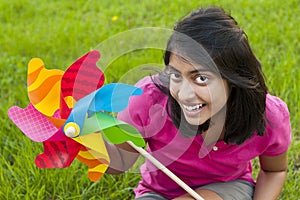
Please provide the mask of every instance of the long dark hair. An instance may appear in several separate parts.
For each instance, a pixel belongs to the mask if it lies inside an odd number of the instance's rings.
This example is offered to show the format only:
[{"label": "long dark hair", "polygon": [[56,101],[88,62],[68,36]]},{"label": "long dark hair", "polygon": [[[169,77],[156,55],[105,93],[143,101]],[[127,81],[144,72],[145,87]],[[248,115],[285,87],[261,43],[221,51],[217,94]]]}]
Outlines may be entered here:
[{"label": "long dark hair", "polygon": [[[164,62],[166,66],[169,64],[171,54],[176,54],[195,63],[208,68],[219,75],[228,82],[230,92],[227,104],[227,109],[225,123],[225,130],[224,141],[228,143],[240,144],[253,135],[256,130],[258,135],[263,135],[265,128],[265,118],[266,96],[268,90],[264,80],[264,76],[261,69],[261,64],[255,56],[248,42],[247,36],[234,19],[222,9],[217,7],[212,7],[208,8],[203,8],[191,13],[189,16],[184,18],[175,25],[173,33],[169,39],[164,56]],[[180,107],[177,102],[171,95],[168,88],[169,84],[169,75],[163,71],[159,75],[160,83],[155,82],[158,88],[168,95],[168,112],[175,125],[183,135],[189,136],[191,132],[201,133],[209,128],[209,120],[203,124],[196,127],[187,123]]]}]

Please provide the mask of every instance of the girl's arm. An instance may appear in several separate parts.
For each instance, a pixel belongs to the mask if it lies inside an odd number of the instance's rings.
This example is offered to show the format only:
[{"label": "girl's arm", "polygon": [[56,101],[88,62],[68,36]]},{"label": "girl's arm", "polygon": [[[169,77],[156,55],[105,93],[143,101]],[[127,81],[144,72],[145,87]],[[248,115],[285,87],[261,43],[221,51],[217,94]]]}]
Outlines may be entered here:
[{"label": "girl's arm", "polygon": [[260,163],[261,168],[258,176],[254,194],[254,200],[262,200],[260,199],[268,200],[272,200],[277,199],[277,198],[280,194],[284,184],[287,175],[288,161],[287,157],[287,153],[286,152],[282,154],[281,155],[272,157],[270,156],[261,156],[259,157]]},{"label": "girl's arm", "polygon": [[109,167],[106,172],[106,173],[113,174],[118,174],[123,173],[123,172],[128,170],[136,161],[139,155],[140,154],[129,145],[130,144],[124,143],[116,145],[115,145],[105,142],[106,147],[110,158],[110,163]]}]

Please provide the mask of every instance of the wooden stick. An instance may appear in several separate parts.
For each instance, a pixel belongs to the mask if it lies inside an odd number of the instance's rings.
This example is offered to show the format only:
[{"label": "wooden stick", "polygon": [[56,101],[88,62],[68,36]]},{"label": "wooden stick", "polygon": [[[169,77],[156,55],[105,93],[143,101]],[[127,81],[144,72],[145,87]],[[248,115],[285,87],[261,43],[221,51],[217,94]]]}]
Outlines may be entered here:
[{"label": "wooden stick", "polygon": [[155,158],[145,150],[142,148],[138,147],[130,141],[127,141],[127,143],[142,155],[150,161],[159,169],[162,171],[169,177],[185,190],[188,193],[194,198],[198,200],[204,200],[201,196],[192,189],[185,183],[172,172],[161,163]]}]

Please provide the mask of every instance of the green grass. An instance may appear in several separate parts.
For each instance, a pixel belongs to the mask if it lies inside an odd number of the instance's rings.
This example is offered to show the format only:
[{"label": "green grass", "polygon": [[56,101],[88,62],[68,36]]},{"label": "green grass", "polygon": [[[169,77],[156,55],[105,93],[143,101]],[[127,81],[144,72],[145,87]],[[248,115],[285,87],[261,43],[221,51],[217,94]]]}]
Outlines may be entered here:
[{"label": "green grass", "polygon": [[[10,1],[0,1],[0,53],[0,93],[1,97],[0,108],[0,133],[1,137],[0,144],[0,199],[130,199],[134,197],[133,190],[140,178],[137,166],[128,173],[116,176],[106,174],[99,182],[93,183],[88,180],[86,167],[76,160],[71,167],[66,169],[37,169],[34,164],[34,159],[36,155],[42,152],[42,145],[31,141],[23,135],[7,117],[7,109],[14,104],[24,108],[29,102],[26,89],[27,64],[31,58],[36,57],[42,58],[47,68],[51,69],[58,68],[64,70],[77,58],[92,49],[98,49],[103,53],[99,64],[106,74],[107,82],[120,82],[133,83],[148,72],[140,72],[140,69],[146,66],[162,67],[162,51],[157,46],[164,44],[155,33],[147,35],[125,35],[124,31],[137,28],[149,27],[172,28],[174,23],[192,10],[205,5],[219,5],[230,11],[248,35],[251,44],[256,54],[262,62],[270,92],[286,101],[290,110],[293,133],[293,140],[289,153],[289,168],[288,177],[280,199],[300,199],[300,133],[298,128],[300,124],[300,100],[299,95],[300,75],[299,67],[300,59],[300,34],[299,30],[300,12],[300,6],[298,0],[279,1],[259,0],[238,1],[234,0],[188,1],[184,0],[162,1],[123,1],[119,0],[87,1],[48,1],[26,0],[14,0]],[[150,39],[148,47],[155,46],[151,49],[143,47],[146,37]],[[121,40],[113,37],[121,33]],[[119,16],[116,21],[111,20],[115,16]],[[133,48],[140,46],[139,50]]]}]

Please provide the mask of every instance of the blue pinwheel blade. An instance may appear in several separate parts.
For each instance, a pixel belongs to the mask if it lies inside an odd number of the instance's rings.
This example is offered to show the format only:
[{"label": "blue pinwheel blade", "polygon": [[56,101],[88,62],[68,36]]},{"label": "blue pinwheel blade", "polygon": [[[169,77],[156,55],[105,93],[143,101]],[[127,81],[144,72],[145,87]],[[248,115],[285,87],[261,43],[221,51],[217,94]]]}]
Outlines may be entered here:
[{"label": "blue pinwheel blade", "polygon": [[119,112],[125,109],[128,105],[130,96],[138,95],[142,94],[143,91],[139,88],[129,85],[118,83],[113,83],[105,85],[96,92],[95,97],[91,103],[89,109],[89,111],[95,112],[99,111],[118,112]]},{"label": "blue pinwheel blade", "polygon": [[129,102],[129,98],[134,95],[139,95],[143,93],[142,89],[130,85],[118,83],[112,83],[104,86],[90,94],[81,99],[76,103],[69,116],[65,123],[66,124],[70,122],[74,122],[79,125],[80,129],[82,129],[85,120],[87,115],[90,116],[96,112],[102,111],[115,112],[119,112],[126,108]]}]

